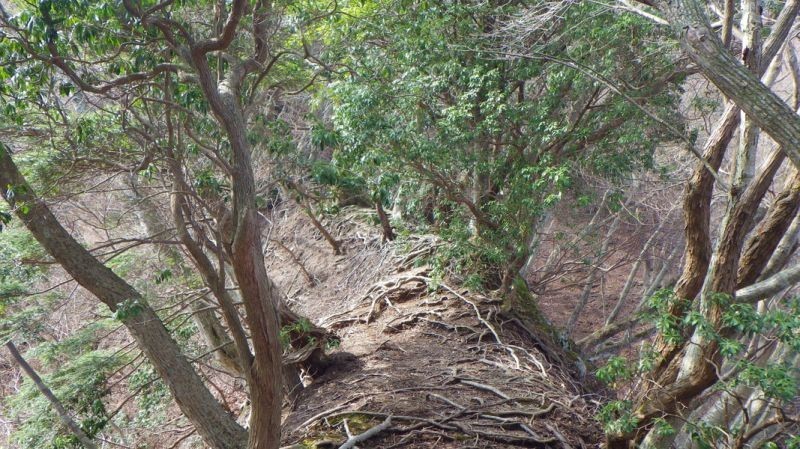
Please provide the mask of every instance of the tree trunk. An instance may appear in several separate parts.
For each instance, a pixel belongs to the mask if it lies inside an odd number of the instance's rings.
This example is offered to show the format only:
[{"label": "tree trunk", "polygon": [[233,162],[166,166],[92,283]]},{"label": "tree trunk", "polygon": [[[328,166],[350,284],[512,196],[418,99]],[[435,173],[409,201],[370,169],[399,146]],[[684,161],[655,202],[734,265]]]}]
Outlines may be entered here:
[{"label": "tree trunk", "polygon": [[[730,188],[735,192],[742,192],[754,176],[756,154],[759,138],[759,129],[746,114],[741,113],[739,140],[739,150],[734,161],[734,180]],[[761,62],[762,45],[761,38],[761,9],[758,0],[742,0],[742,9],[741,25],[743,37],[741,58],[747,68],[758,76]]]},{"label": "tree trunk", "polygon": [[740,288],[750,285],[757,280],[766,266],[795,217],[800,207],[800,171],[793,178],[790,186],[776,198],[768,215],[760,225],[749,241],[743,254],[738,273],[738,284]]},{"label": "tree trunk", "polygon": [[739,302],[749,303],[757,301],[778,293],[783,290],[792,287],[800,281],[800,264],[780,271],[761,281],[741,289],[736,292],[736,297]]},{"label": "tree trunk", "polygon": [[800,231],[800,215],[796,215],[775,250],[771,256],[769,261],[759,277],[759,280],[772,275],[784,268],[789,259],[797,247],[798,239],[798,234]]},{"label": "tree trunk", "polygon": [[613,238],[619,224],[621,214],[617,214],[614,220],[608,229],[596,257],[592,262],[591,268],[578,302],[569,318],[564,331],[565,336],[569,337],[572,333],[582,312],[586,305],[593,289],[593,286],[598,274],[601,270],[599,265],[607,255],[609,245]]},{"label": "tree trunk", "polygon": [[19,352],[13,342],[8,341],[5,345],[14,360],[31,380],[40,392],[50,403],[63,423],[77,438],[86,449],[97,449],[97,447],[93,442],[89,436],[85,434],[78,424],[74,421],[58,399],[47,386],[32,367],[31,367]]},{"label": "tree trunk", "polygon": [[[210,304],[203,299],[199,299],[191,303],[192,319],[199,328],[208,348],[214,350],[214,354],[218,362],[226,369],[233,373],[241,373],[237,360],[236,350],[231,339],[220,322]],[[167,229],[164,220],[158,212],[158,208],[151,199],[141,194],[133,174],[130,184],[133,195],[132,200],[146,231],[149,236],[163,236]],[[189,271],[181,253],[173,245],[159,244],[158,251],[165,256],[173,269],[177,271],[180,276],[187,276]]]},{"label": "tree trunk", "polygon": [[[676,0],[658,4],[667,16],[673,30],[679,38],[682,47],[688,56],[697,64],[704,75],[741,109],[762,129],[781,145],[794,165],[800,168],[800,119],[792,108],[760,81],[758,77],[749,70],[726,50],[717,36],[712,30],[704,11],[704,7],[696,0]],[[786,5],[783,9],[794,8],[796,16],[798,2],[794,1]]]},{"label": "tree trunk", "polygon": [[[282,365],[282,350],[280,346],[278,308],[282,300],[277,288],[267,274],[264,261],[260,223],[257,212],[255,181],[252,167],[250,147],[246,135],[246,123],[239,101],[237,79],[227,79],[218,85],[214,80],[204,52],[197,48],[192,48],[191,61],[197,71],[202,90],[216,118],[223,126],[231,146],[231,178],[233,197],[233,227],[232,241],[226,244],[244,304],[247,325],[250,329],[254,356],[249,375],[249,386],[252,411],[250,418],[249,449],[277,449],[280,444]],[[235,7],[245,8],[240,2]]]},{"label": "tree trunk", "polygon": [[380,200],[375,201],[375,208],[381,224],[383,236],[383,242],[392,241],[396,238],[388,217],[382,205]]},{"label": "tree trunk", "polygon": [[137,291],[96,259],[71,236],[60,224],[44,202],[37,198],[18,170],[7,149],[3,146],[0,150],[0,189],[5,200],[11,205],[25,205],[15,209],[16,214],[46,251],[83,287],[114,311],[121,310],[121,320],[170,390],[175,401],[209,446],[216,449],[241,449],[247,436],[245,432],[215,399],[186,359],[160,319]]}]

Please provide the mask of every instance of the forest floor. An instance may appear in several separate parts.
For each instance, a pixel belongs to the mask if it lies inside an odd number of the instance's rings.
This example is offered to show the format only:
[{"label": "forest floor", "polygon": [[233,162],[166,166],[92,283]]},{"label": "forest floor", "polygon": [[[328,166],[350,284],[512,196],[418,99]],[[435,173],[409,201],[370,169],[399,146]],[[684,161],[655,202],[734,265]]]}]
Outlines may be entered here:
[{"label": "forest floor", "polygon": [[[376,430],[380,432],[354,447],[382,449],[395,448],[501,448],[530,447],[574,449],[599,447],[603,432],[594,417],[604,399],[602,391],[593,391],[589,379],[576,379],[559,361],[551,360],[524,329],[505,317],[498,299],[468,291],[453,281],[431,279],[432,273],[424,261],[438,243],[434,237],[425,235],[404,236],[384,244],[374,212],[350,207],[323,223],[340,242],[345,254],[336,255],[300,208],[284,203],[274,209],[268,219],[266,263],[268,271],[287,297],[291,307],[336,334],[341,342],[329,352],[336,363],[285,402],[282,443],[294,449],[339,448],[351,437]],[[247,414],[246,395],[241,381],[217,368],[209,361],[199,361],[197,367],[225,399],[225,405],[245,423]],[[64,323],[90,322],[98,307],[95,299],[84,294],[70,295],[51,320],[56,331]],[[203,447],[196,435],[157,431],[130,436],[149,447],[183,449]],[[538,303],[556,325],[562,325],[574,304],[575,288],[565,288],[553,295],[543,295]],[[22,378],[3,352],[0,356],[0,392],[10,395],[20,387]],[[118,409],[130,421],[137,415],[136,401],[129,401],[125,389],[108,397],[108,409]],[[0,444],[18,424],[0,410],[3,432]],[[183,422],[175,405],[166,410],[165,423]],[[114,341],[106,344],[130,348],[125,332],[116,332]],[[73,293],[75,288],[55,272],[48,282],[61,283]],[[578,336],[594,323],[592,314],[575,329]],[[116,379],[117,387],[125,386],[125,379]]]},{"label": "forest floor", "polygon": [[339,447],[347,440],[374,429],[383,431],[361,444],[361,448],[485,448],[530,447],[576,448],[596,447],[603,433],[593,418],[601,397],[581,390],[580,382],[572,378],[563,367],[550,361],[515,324],[502,321],[498,300],[429,279],[429,268],[413,266],[432,250],[433,238],[414,237],[383,245],[377,226],[369,226],[369,211],[353,210],[351,215],[327,224],[342,240],[345,254],[338,256],[314,231],[307,217],[287,211],[275,228],[288,231],[270,238],[280,241],[268,263],[270,272],[288,295],[292,305],[315,322],[333,331],[342,339],[340,345],[333,353],[337,363],[300,392],[286,409],[284,420],[284,443],[296,448]]}]

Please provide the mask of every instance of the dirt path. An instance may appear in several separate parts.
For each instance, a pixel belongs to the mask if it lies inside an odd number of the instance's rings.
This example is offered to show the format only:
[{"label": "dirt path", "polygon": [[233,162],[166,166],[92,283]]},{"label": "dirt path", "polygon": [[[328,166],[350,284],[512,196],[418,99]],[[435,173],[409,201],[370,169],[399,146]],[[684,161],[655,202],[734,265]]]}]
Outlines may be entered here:
[{"label": "dirt path", "polygon": [[306,237],[314,233],[297,232],[303,225],[303,217],[292,217],[292,226],[280,225],[281,229],[294,229],[293,235],[280,237],[316,280],[314,285],[299,278],[298,271],[276,260],[278,279],[298,309],[337,334],[342,342],[334,352],[337,363],[300,393],[284,417],[284,443],[297,448],[340,447],[350,437],[368,432],[369,440],[358,445],[363,448],[470,448],[541,447],[566,448],[596,447],[602,434],[593,417],[597,402],[579,390],[576,383],[509,325],[498,319],[499,305],[491,299],[441,284],[432,292],[426,268],[415,268],[402,254],[418,252],[431,244],[423,239],[396,245],[380,245],[379,235],[360,231],[355,224],[338,235],[356,235],[346,242],[347,256],[334,256],[324,241]]}]

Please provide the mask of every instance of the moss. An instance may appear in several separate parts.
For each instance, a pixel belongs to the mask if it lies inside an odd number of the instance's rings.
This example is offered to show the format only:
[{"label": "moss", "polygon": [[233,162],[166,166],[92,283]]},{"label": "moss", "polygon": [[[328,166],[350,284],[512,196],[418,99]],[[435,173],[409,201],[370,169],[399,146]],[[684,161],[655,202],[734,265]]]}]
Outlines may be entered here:
[{"label": "moss", "polygon": [[[343,432],[332,428],[327,428],[316,431],[312,431],[307,434],[295,445],[288,447],[295,449],[316,449],[334,447],[339,447],[344,440]],[[337,425],[343,421],[337,417],[335,421]],[[350,420],[348,417],[348,424],[351,428],[351,431],[354,431]],[[328,421],[334,426],[334,419]]]},{"label": "moss", "polygon": [[503,312],[519,320],[537,342],[544,346],[540,348],[552,362],[560,362],[571,371],[582,378],[586,371],[586,365],[581,358],[576,345],[571,339],[564,337],[558,329],[549,322],[539,308],[536,295],[531,292],[525,280],[518,276],[513,282],[511,291],[503,297],[501,308]]},{"label": "moss", "polygon": [[524,318],[524,322],[529,322],[536,325],[536,328],[545,330],[549,334],[557,334],[554,328],[548,321],[541,312],[538,306],[538,301],[536,295],[531,292],[526,282],[522,277],[519,276],[513,281],[511,290],[503,299],[502,308],[504,312],[512,313],[520,318]]},{"label": "moss", "polygon": [[349,428],[352,434],[359,434],[371,428],[380,423],[381,420],[376,417],[371,415],[361,414],[356,412],[344,415],[341,415],[329,420],[330,424],[335,426],[341,424],[346,419]]},{"label": "moss", "polygon": [[[322,439],[316,438],[310,438],[302,440],[297,447],[297,449],[323,449],[338,447],[340,446],[342,439],[340,435],[336,434],[333,438],[326,438]],[[296,446],[290,446],[293,448]]]}]

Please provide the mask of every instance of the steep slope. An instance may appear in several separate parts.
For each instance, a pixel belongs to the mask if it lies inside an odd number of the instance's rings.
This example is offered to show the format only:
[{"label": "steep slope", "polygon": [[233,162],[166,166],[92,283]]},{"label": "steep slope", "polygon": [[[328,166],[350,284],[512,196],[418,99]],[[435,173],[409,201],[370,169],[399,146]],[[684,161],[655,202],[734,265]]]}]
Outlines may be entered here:
[{"label": "steep slope", "polygon": [[[498,300],[465,290],[450,280],[433,280],[425,259],[440,242],[430,236],[407,236],[385,244],[371,210],[348,208],[323,223],[340,242],[346,254],[336,255],[303,210],[288,202],[276,205],[268,215],[266,265],[294,309],[335,333],[341,341],[331,352],[334,363],[325,373],[307,381],[307,386],[284,402],[283,443],[296,448],[339,447],[352,435],[359,435],[393,418],[359,448],[407,447],[412,448],[594,447],[602,434],[593,417],[600,397],[586,393],[557,361],[548,360],[527,332],[505,316]],[[125,439],[126,444],[158,448],[202,448],[202,443],[171,400],[152,382],[127,334],[106,319],[107,330],[100,330],[101,347],[130,353],[131,361],[109,377],[105,408],[114,414],[114,429],[100,437]],[[50,315],[42,315],[41,326],[62,329],[64,337],[79,332],[106,314],[93,298],[74,286],[58,267],[53,267],[41,286],[43,291],[55,283],[60,305]],[[242,380],[216,365],[199,334],[184,336],[196,367],[228,409],[244,423],[249,409]],[[149,254],[146,249],[114,261],[124,274],[154,288],[153,302],[184,298],[182,289],[153,284],[152,273],[159,273],[159,258],[143,260]],[[4,352],[0,352],[0,377],[3,395],[9,398],[21,389],[23,377]],[[8,438],[30,415],[11,416],[5,406],[0,408],[2,435],[0,447],[11,447]],[[188,320],[187,304],[165,302],[164,311],[172,325]],[[31,352],[31,361],[45,377],[55,370]]]},{"label": "steep slope", "polygon": [[[272,238],[279,241],[269,267],[291,299],[291,303],[316,322],[332,330],[342,339],[334,353],[335,365],[305,388],[286,409],[284,421],[284,442],[297,448],[316,447],[339,447],[350,436],[366,433],[371,439],[360,447],[429,447],[450,448],[473,447],[591,447],[599,441],[602,433],[593,418],[596,404],[558,364],[548,360],[521,328],[511,321],[502,321],[499,301],[430,279],[430,270],[421,264],[436,242],[431,238],[417,237],[382,245],[378,228],[366,224],[369,212],[354,209],[328,225],[342,240],[347,254],[337,257],[316,234],[305,217],[286,210]],[[304,274],[304,270],[315,280],[313,285]]]}]

